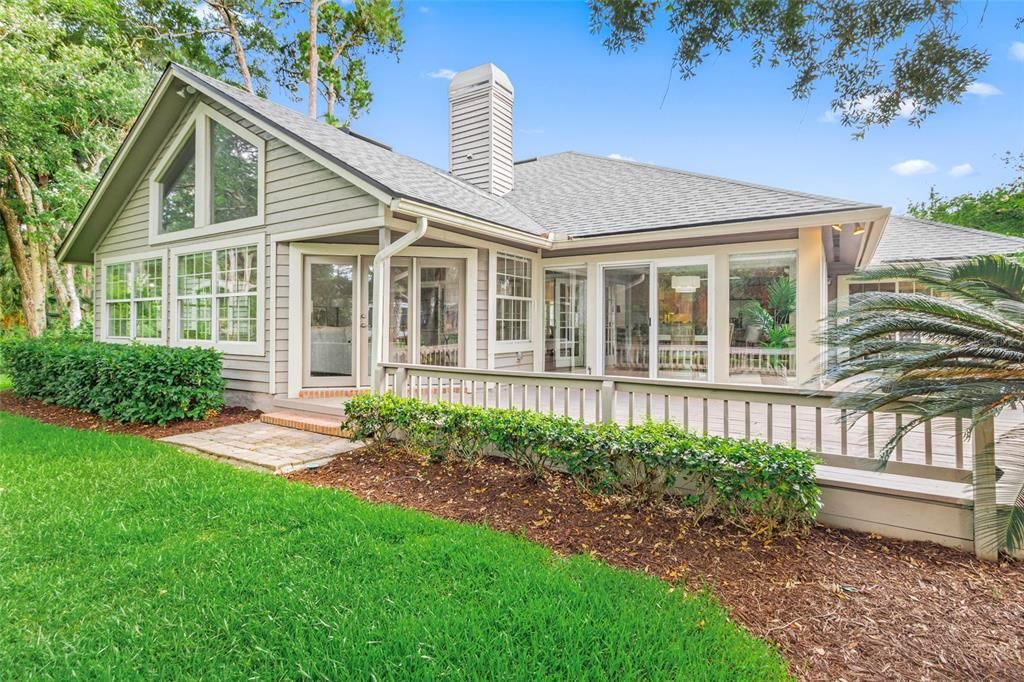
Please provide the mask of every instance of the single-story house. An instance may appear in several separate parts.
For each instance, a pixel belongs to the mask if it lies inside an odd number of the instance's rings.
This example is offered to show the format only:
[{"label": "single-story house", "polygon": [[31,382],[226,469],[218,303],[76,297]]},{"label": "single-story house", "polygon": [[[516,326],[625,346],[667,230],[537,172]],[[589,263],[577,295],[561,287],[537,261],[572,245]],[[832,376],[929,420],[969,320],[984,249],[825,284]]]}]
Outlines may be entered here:
[{"label": "single-story house", "polygon": [[383,143],[319,121],[173,63],[167,68],[58,254],[63,261],[96,265],[95,335],[102,341],[211,346],[222,351],[230,401],[266,408],[277,400],[336,395],[373,385],[380,362],[549,373],[574,373],[715,383],[817,385],[820,353],[815,338],[829,302],[851,290],[850,275],[879,262],[1024,251],[1024,240],[889,215],[887,207],[573,152],[513,161],[513,84],[491,63],[456,74],[449,87],[450,167],[447,172],[396,152]]}]

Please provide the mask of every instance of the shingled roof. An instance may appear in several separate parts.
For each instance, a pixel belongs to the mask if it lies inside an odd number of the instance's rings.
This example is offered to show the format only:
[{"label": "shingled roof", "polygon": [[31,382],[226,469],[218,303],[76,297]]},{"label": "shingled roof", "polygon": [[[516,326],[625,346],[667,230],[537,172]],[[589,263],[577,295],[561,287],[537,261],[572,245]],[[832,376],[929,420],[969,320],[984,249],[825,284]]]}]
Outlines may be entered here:
[{"label": "shingled roof", "polygon": [[252,116],[255,123],[292,134],[312,146],[335,162],[383,190],[393,197],[412,199],[535,235],[543,234],[548,231],[526,214],[503,198],[493,195],[426,163],[395,152],[386,146],[350,132],[309,118],[291,109],[177,64],[171,64],[172,71],[183,80],[211,88]]},{"label": "shingled roof", "polygon": [[826,197],[630,161],[573,152],[564,152],[517,163],[515,170],[515,188],[505,198],[550,230],[578,237],[658,229],[709,225],[834,212],[877,207],[870,204]]},{"label": "shingled roof", "polygon": [[285,107],[179,65],[170,66],[178,77],[212,88],[269,126],[292,133],[351,171],[396,197],[412,199],[536,235],[552,232],[579,237],[676,227],[698,226],[871,208],[875,205],[825,197],[644,164],[572,152],[561,153],[521,162],[515,166],[515,190],[504,196],[494,196],[442,170],[357,135],[311,119]]},{"label": "shingled roof", "polygon": [[906,216],[891,215],[870,265],[875,266],[894,263],[927,260],[959,260],[979,255],[1024,253],[1024,239],[971,228],[924,220]]}]

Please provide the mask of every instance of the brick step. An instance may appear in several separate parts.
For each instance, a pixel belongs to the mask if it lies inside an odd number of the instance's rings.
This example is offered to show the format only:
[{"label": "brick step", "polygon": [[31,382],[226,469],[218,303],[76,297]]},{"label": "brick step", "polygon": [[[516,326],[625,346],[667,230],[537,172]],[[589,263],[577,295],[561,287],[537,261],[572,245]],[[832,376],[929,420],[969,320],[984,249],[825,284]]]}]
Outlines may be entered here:
[{"label": "brick step", "polygon": [[347,398],[364,393],[369,391],[365,388],[333,388],[317,389],[301,389],[298,394],[298,399],[336,398]]},{"label": "brick step", "polygon": [[327,415],[308,413],[290,410],[274,411],[260,415],[260,422],[291,428],[318,434],[348,438],[351,434],[348,430],[343,430],[340,425],[340,418]]}]

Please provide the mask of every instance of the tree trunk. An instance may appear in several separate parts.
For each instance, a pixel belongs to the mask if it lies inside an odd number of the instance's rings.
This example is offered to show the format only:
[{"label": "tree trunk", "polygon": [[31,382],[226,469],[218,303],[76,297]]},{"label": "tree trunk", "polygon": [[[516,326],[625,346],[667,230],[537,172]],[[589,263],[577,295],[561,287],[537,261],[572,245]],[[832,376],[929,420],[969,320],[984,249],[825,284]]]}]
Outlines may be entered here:
[{"label": "tree trunk", "polygon": [[57,261],[55,255],[55,245],[52,241],[46,251],[47,265],[57,298],[61,306],[67,311],[70,328],[75,329],[81,324],[82,316],[81,306],[74,279],[74,266],[70,265],[61,266]]},{"label": "tree trunk", "polygon": [[237,64],[246,90],[255,95],[251,74],[247,62],[245,50],[240,37],[234,15],[220,2],[213,2],[207,0],[207,4],[217,11],[230,37]]},{"label": "tree trunk", "polygon": [[333,84],[327,84],[326,101],[326,115],[329,121],[334,121],[334,111],[337,100],[337,93]]},{"label": "tree trunk", "polygon": [[46,271],[44,251],[41,245],[23,237],[21,229],[21,222],[13,209],[0,199],[0,215],[3,221],[12,262],[21,285],[21,300],[22,310],[28,334],[33,337],[41,335],[46,327]]},{"label": "tree trunk", "polygon": [[308,117],[317,119],[317,107],[319,72],[319,60],[317,27],[317,19],[319,0],[309,0],[309,64],[307,85],[308,89]]}]

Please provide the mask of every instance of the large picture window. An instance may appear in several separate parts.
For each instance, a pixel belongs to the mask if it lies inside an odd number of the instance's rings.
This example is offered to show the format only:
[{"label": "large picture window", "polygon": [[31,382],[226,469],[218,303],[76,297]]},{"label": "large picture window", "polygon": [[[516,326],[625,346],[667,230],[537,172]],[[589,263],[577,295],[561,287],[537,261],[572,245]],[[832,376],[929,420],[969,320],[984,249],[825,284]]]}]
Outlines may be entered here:
[{"label": "large picture window", "polygon": [[263,186],[264,142],[257,134],[201,103],[176,138],[167,157],[163,159],[151,178],[151,242],[157,242],[259,225],[263,218]]},{"label": "large picture window", "polygon": [[105,272],[106,337],[113,339],[162,339],[163,333],[163,261],[160,257],[106,265]]},{"label": "large picture window", "polygon": [[795,380],[796,268],[796,252],[785,252],[732,255],[729,262],[730,302],[730,344],[729,371],[731,379],[749,383],[791,383]]},{"label": "large picture window", "polygon": [[259,269],[259,251],[256,244],[185,254],[177,256],[177,278],[175,295],[177,304],[177,336],[180,341],[253,344],[259,340],[258,329],[261,320],[258,295]]},{"label": "large picture window", "polygon": [[531,262],[528,258],[499,252],[496,256],[496,287],[495,298],[496,340],[502,342],[530,340],[530,320],[532,281]]}]

